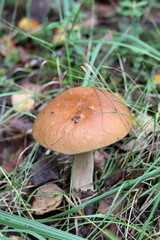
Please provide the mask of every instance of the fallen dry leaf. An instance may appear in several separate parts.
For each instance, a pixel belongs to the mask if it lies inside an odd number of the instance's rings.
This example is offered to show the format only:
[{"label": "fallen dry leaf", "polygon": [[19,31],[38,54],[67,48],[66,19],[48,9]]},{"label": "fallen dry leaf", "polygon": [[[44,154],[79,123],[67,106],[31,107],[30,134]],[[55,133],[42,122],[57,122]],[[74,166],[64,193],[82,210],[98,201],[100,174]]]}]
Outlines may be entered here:
[{"label": "fallen dry leaf", "polygon": [[104,3],[97,2],[96,5],[95,13],[96,11],[96,16],[101,19],[102,18],[106,18],[112,16],[112,14],[115,12],[116,8],[116,4],[115,6],[114,1],[112,5],[112,1],[111,1],[107,3],[104,2]]},{"label": "fallen dry leaf", "polygon": [[154,131],[154,123],[155,125],[154,120],[155,119],[151,116],[147,115],[143,116],[145,115],[139,115],[136,117],[136,121],[140,124],[139,125],[137,129],[138,131],[138,129],[144,131],[146,133],[151,132],[149,131]]},{"label": "fallen dry leaf", "polygon": [[142,140],[142,139],[137,141],[137,139],[132,139],[132,140],[125,144],[120,146],[119,148],[124,151],[130,151],[132,150],[134,152],[141,151],[142,149],[146,149],[148,147],[148,143],[147,140]]},{"label": "fallen dry leaf", "polygon": [[19,87],[21,87],[21,91],[29,91],[25,93],[23,93],[15,94],[11,96],[11,100],[12,106],[15,106],[14,110],[19,111],[29,111],[33,109],[35,103],[34,94],[40,92],[41,88],[38,85],[30,83],[29,84],[28,82],[23,84]]},{"label": "fallen dry leaf", "polygon": [[[8,127],[8,131],[12,132],[12,134],[21,133],[27,134],[27,133],[31,128],[32,130],[33,124],[33,122],[28,118],[21,119],[17,117],[19,116],[17,116],[13,117],[14,118],[8,120],[6,123],[6,124]],[[12,141],[12,136],[11,139]]]},{"label": "fallen dry leaf", "polygon": [[[112,205],[113,202],[115,197],[116,197],[116,194],[114,194],[110,195],[110,196],[103,199],[99,202],[98,213],[102,214],[107,215],[109,210],[111,210],[110,208],[115,206],[115,204],[116,204],[120,201],[120,197],[117,199],[113,206]],[[113,234],[117,236],[121,239],[122,235],[118,227],[115,223],[111,223],[107,229],[108,230]],[[118,214],[122,209],[123,205],[123,202],[119,204],[111,213],[112,216],[114,216]],[[106,237],[107,236],[104,236],[105,238],[103,239],[107,240],[111,239]]]},{"label": "fallen dry leaf", "polygon": [[24,49],[25,48],[19,47],[17,47],[14,42],[14,40],[11,35],[6,35],[2,38],[0,38],[0,54],[4,57],[8,57],[8,56],[10,57],[15,55],[15,51],[16,51],[19,58],[19,62],[20,61],[24,63],[28,60],[28,56]]},{"label": "fallen dry leaf", "polygon": [[149,145],[148,141],[145,137],[146,134],[149,134],[155,130],[154,127],[155,124],[154,119],[152,116],[146,115],[138,115],[137,117],[133,117],[133,119],[132,126],[135,131],[136,129],[137,137],[139,134],[140,138],[135,138],[131,140],[127,143],[120,146],[118,147],[122,150],[125,151],[129,151],[131,150],[135,152],[140,151],[143,149],[147,149]]},{"label": "fallen dry leaf", "polygon": [[112,186],[118,182],[119,182],[123,179],[125,175],[125,171],[121,171],[117,173],[116,173],[112,176],[106,178],[105,182],[105,186],[107,187],[111,187]]},{"label": "fallen dry leaf", "polygon": [[62,202],[63,196],[62,192],[63,192],[61,188],[60,188],[55,184],[51,182],[47,184],[40,187],[38,191],[37,191],[33,201],[32,206],[31,213],[35,214],[36,215],[42,215],[48,212],[55,210],[60,204]]},{"label": "fallen dry leaf", "polygon": [[[114,206],[112,206],[112,204],[114,200],[114,199],[116,196],[116,194],[114,194],[110,195],[110,196],[103,199],[99,202],[98,213],[106,215],[110,209],[111,205],[113,208],[115,205],[116,204],[120,201],[120,197],[118,198],[114,204]],[[118,214],[121,210],[123,205],[123,203],[120,203],[114,210],[111,214],[114,216]]]},{"label": "fallen dry leaf", "polygon": [[14,109],[17,111],[23,111],[27,110],[29,111],[33,108],[35,101],[32,97],[33,94],[29,93],[21,93],[23,94],[18,94],[12,95],[11,100],[13,106],[17,106]]},{"label": "fallen dry leaf", "polygon": [[106,161],[108,158],[109,157],[107,153],[103,151],[97,150],[94,152],[94,166],[95,170],[103,170],[105,166],[106,162]]},{"label": "fallen dry leaf", "polygon": [[[20,141],[13,141],[13,139],[11,144],[0,143],[0,165],[6,172],[11,173],[15,168],[21,164],[23,159],[21,158],[19,162],[17,161],[19,156],[23,150],[22,145],[22,143],[20,146]],[[2,172],[0,170],[0,176],[2,176]]]},{"label": "fallen dry leaf", "polygon": [[79,27],[89,28],[93,27],[98,23],[97,19],[95,15],[91,15],[89,11],[88,14],[87,12],[88,17],[84,19],[82,23]]},{"label": "fallen dry leaf", "polygon": [[32,168],[31,172],[31,176],[30,183],[35,186],[36,186],[44,184],[49,181],[58,180],[60,179],[60,165],[58,161],[53,157],[49,158],[46,158],[40,161],[38,161],[36,165]]}]

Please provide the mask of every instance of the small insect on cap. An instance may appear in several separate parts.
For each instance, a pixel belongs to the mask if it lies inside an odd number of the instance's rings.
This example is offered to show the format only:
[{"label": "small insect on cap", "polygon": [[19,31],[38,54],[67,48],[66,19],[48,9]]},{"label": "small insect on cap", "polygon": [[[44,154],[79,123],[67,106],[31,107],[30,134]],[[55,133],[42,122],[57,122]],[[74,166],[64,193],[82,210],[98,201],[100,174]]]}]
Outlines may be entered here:
[{"label": "small insect on cap", "polygon": [[74,87],[62,93],[51,101],[38,115],[33,126],[33,136],[37,142],[46,148],[65,154],[76,154],[86,152],[106,146],[118,141],[124,137],[129,132],[131,125],[131,115],[128,108],[124,104],[121,99],[109,92],[104,90],[100,90],[93,87]]}]

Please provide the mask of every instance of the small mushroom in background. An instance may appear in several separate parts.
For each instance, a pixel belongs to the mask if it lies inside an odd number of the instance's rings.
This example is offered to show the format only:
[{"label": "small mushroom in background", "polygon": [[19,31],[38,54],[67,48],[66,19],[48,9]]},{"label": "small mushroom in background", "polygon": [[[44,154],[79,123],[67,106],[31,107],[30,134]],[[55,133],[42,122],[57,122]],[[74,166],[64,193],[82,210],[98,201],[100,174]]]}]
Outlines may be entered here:
[{"label": "small mushroom in background", "polygon": [[107,146],[120,140],[128,133],[131,127],[132,118],[129,110],[120,98],[107,91],[94,88],[95,87],[74,87],[62,93],[54,99],[38,114],[33,127],[33,136],[37,142],[46,148],[52,150],[65,154],[74,154],[74,161],[72,169],[71,184],[72,191],[76,190],[79,191],[93,190],[93,174],[94,166],[93,151],[100,148]]},{"label": "small mushroom in background", "polygon": [[18,28],[19,28],[24,31],[27,32],[32,31],[38,28],[39,26],[40,28],[40,23],[37,19],[25,17],[21,19],[18,23]]}]

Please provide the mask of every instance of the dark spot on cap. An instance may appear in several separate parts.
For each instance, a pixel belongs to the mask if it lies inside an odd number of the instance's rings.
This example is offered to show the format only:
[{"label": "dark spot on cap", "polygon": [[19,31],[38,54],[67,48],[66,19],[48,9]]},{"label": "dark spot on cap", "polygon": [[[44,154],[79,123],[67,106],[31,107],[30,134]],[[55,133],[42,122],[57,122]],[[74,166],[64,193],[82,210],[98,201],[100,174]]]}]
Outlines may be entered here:
[{"label": "dark spot on cap", "polygon": [[78,122],[78,120],[82,117],[80,115],[76,115],[78,116],[73,116],[75,117],[71,118],[71,122],[72,120],[76,125]]},{"label": "dark spot on cap", "polygon": [[51,115],[55,113],[53,110],[50,114],[51,114]]}]

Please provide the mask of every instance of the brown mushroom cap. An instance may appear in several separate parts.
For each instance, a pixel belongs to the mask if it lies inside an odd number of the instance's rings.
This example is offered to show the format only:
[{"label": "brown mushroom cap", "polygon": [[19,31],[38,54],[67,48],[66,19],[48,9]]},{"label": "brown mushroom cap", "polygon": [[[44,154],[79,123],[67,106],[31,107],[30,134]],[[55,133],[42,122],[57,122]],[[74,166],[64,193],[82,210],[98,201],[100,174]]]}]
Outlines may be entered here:
[{"label": "brown mushroom cap", "polygon": [[62,93],[50,102],[38,115],[35,121],[33,129],[33,136],[42,146],[55,151],[66,154],[76,154],[86,152],[106,146],[107,146],[121,139],[129,132],[131,125],[131,115],[128,109],[122,101],[122,100],[106,90],[99,90],[93,87],[74,87]]}]

